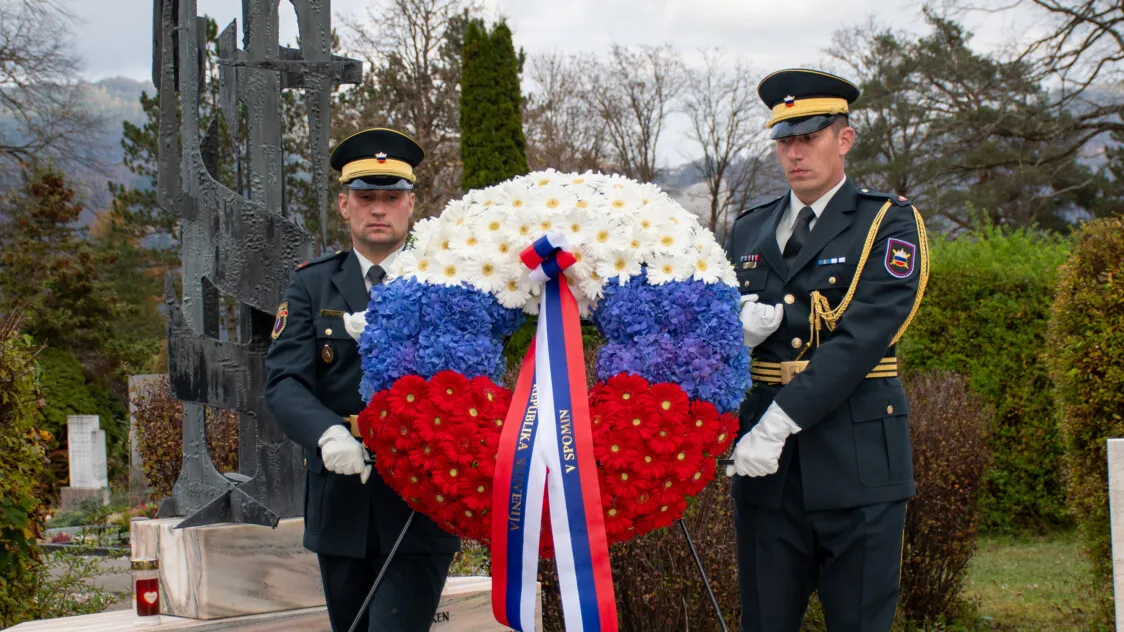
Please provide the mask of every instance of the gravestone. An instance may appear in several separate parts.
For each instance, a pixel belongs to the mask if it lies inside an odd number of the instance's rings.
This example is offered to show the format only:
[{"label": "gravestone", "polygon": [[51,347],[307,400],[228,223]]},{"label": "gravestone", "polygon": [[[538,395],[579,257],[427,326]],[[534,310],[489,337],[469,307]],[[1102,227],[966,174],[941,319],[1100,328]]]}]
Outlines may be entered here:
[{"label": "gravestone", "polygon": [[103,503],[109,503],[106,445],[105,432],[100,429],[99,417],[95,415],[70,415],[67,422],[68,434],[69,476],[70,486],[62,488],[60,502],[63,511],[75,509],[78,504],[87,499],[96,499]]}]

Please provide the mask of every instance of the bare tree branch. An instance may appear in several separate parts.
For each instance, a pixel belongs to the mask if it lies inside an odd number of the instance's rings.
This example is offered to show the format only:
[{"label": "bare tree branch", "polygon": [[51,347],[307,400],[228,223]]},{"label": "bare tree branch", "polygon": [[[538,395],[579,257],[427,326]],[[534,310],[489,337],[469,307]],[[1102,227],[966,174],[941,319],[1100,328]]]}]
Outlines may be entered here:
[{"label": "bare tree branch", "polygon": [[105,121],[85,108],[82,101],[82,86],[76,76],[81,64],[71,52],[71,28],[74,18],[58,0],[0,0],[0,116],[13,121],[12,129],[0,131],[0,157],[21,164],[41,160],[51,160],[63,166],[71,165],[98,167],[97,158],[86,150],[97,143]]},{"label": "bare tree branch", "polygon": [[688,136],[703,151],[700,164],[709,199],[708,216],[703,218],[719,240],[723,242],[732,213],[742,209],[748,195],[757,188],[757,179],[762,161],[757,159],[766,149],[765,110],[761,107],[756,94],[755,73],[740,59],[731,65],[725,64],[718,50],[703,51],[702,67],[691,69],[682,100],[682,108],[692,124]]}]

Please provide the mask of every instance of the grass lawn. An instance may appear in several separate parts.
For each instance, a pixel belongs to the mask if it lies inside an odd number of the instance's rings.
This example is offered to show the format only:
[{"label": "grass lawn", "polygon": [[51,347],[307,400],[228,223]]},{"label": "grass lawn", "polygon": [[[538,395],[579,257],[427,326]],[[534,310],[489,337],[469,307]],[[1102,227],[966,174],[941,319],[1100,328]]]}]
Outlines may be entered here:
[{"label": "grass lawn", "polygon": [[1094,610],[1093,594],[1086,577],[1086,566],[1080,555],[1075,533],[1062,532],[1039,538],[981,538],[977,552],[971,564],[965,586],[965,595],[977,610],[973,630],[1016,630],[1038,631],[1089,630]]}]

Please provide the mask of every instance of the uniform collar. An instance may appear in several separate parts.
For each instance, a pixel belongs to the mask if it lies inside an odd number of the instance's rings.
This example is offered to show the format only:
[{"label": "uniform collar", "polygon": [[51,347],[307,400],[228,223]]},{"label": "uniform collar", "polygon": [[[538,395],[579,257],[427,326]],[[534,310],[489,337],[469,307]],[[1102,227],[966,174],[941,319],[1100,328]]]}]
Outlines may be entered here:
[{"label": "uniform collar", "polygon": [[[845,173],[840,182],[822,196],[809,205],[812,209],[817,219],[821,216],[830,201],[839,190],[848,181]],[[794,215],[806,205],[796,196],[795,192],[790,190],[789,203],[790,214]]]},{"label": "uniform collar", "polygon": [[[366,279],[367,273],[375,264],[362,255],[358,250],[353,248],[353,251],[360,265],[360,269],[362,278]],[[393,262],[402,250],[402,245],[399,248],[386,255],[380,264],[384,271],[388,270]]]}]

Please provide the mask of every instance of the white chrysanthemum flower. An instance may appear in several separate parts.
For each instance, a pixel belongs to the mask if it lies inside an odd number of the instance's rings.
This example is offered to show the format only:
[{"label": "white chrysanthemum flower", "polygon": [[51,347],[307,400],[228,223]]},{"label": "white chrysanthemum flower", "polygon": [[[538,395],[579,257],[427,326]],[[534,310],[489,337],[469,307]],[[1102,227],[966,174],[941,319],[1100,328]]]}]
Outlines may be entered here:
[{"label": "white chrysanthemum flower", "polygon": [[467,219],[470,208],[475,205],[463,200],[452,201],[447,204],[440,217],[442,224],[458,226],[462,225]]},{"label": "white chrysanthemum flower", "polygon": [[642,229],[638,223],[633,225],[632,234],[624,245],[624,247],[635,252],[641,259],[645,259],[654,254],[654,249],[657,242],[657,236],[654,229],[646,230]]},{"label": "white chrysanthemum flower", "polygon": [[590,273],[596,269],[597,261],[585,255],[580,247],[572,247],[571,252],[577,261],[564,271],[569,280],[574,283],[581,279],[588,277]]},{"label": "white chrysanthemum flower", "polygon": [[504,266],[497,261],[493,253],[478,250],[463,259],[461,265],[461,276],[466,283],[486,293],[493,294],[497,293],[504,284],[505,276]]},{"label": "white chrysanthemum flower", "polygon": [[692,245],[682,238],[682,231],[678,231],[666,226],[662,226],[657,232],[652,248],[655,253],[662,255],[672,255],[679,253],[686,252]]},{"label": "white chrysanthemum flower", "polygon": [[495,199],[497,204],[501,204],[508,207],[518,213],[525,211],[531,196],[531,191],[522,183],[513,181],[509,181],[501,184],[496,187]]},{"label": "white chrysanthemum flower", "polygon": [[403,277],[407,278],[414,275],[418,262],[416,250],[401,250],[386,270],[387,280],[392,280]]},{"label": "white chrysanthemum flower", "polygon": [[691,278],[697,281],[701,281],[708,284],[720,282],[722,278],[723,267],[730,267],[724,257],[720,260],[716,260],[708,254],[696,253],[694,270]]},{"label": "white chrysanthemum flower", "polygon": [[516,243],[522,243],[522,238],[517,242],[515,236],[508,232],[502,231],[497,233],[488,235],[483,242],[482,249],[486,252],[492,252],[502,256],[515,255],[516,259],[524,246],[516,248]]},{"label": "white chrysanthemum flower", "polygon": [[563,216],[573,211],[578,198],[572,189],[558,184],[551,184],[538,188],[535,192],[532,204],[533,210],[537,213],[555,216]]},{"label": "white chrysanthemum flower", "polygon": [[479,211],[472,213],[469,220],[466,224],[466,228],[476,233],[481,240],[493,238],[496,235],[503,229],[506,218],[502,210],[496,207],[482,208],[484,207],[477,207]]},{"label": "white chrysanthemum flower", "polygon": [[622,186],[624,187],[611,186],[605,192],[605,196],[612,211],[615,214],[626,212],[634,213],[640,210],[642,198],[638,190],[635,186]]},{"label": "white chrysanthemum flower", "polygon": [[462,253],[462,256],[479,248],[481,242],[475,231],[468,227],[461,227],[460,230],[451,232],[447,250]]},{"label": "white chrysanthemum flower", "polygon": [[646,268],[648,281],[653,285],[659,285],[674,281],[682,281],[691,276],[694,270],[693,261],[685,260],[683,258],[664,255],[658,255],[648,262]]},{"label": "white chrysanthemum flower", "polygon": [[672,199],[656,185],[652,183],[640,183],[636,189],[636,194],[639,199],[640,208],[665,204]]},{"label": "white chrysanthemum flower", "polygon": [[506,308],[515,308],[524,309],[531,298],[531,283],[525,270],[521,269],[514,274],[510,274],[501,279],[500,287],[496,294],[497,301]]},{"label": "white chrysanthemum flower", "polygon": [[559,174],[552,167],[544,171],[535,172],[528,174],[525,178],[530,181],[536,186],[541,187],[547,187],[556,184],[560,181]]},{"label": "white chrysanthemum flower", "polygon": [[595,271],[608,282],[615,282],[622,285],[628,282],[632,277],[640,274],[642,269],[642,262],[637,253],[629,249],[619,249],[612,251],[609,257],[599,260]]},{"label": "white chrysanthemum flower", "polygon": [[564,180],[565,183],[574,187],[581,186],[596,188],[604,176],[601,174],[588,170],[581,174],[569,174],[569,178]]},{"label": "white chrysanthemum flower", "polygon": [[[415,276],[419,282],[428,283],[433,281],[433,273],[436,266],[433,256],[424,252],[420,252],[414,255],[415,261],[412,270],[403,266],[403,276]],[[399,254],[399,258],[407,254],[406,252]]]},{"label": "white chrysanthemum flower", "polygon": [[566,235],[573,243],[577,243],[581,238],[584,229],[591,220],[591,216],[587,211],[574,208],[565,213],[562,219],[557,221],[555,228]]},{"label": "white chrysanthemum flower", "polygon": [[582,295],[590,302],[595,303],[603,297],[603,289],[606,281],[594,269],[588,276],[578,281],[577,285],[580,289]]},{"label": "white chrysanthemum flower", "polygon": [[616,248],[621,246],[629,237],[631,232],[627,227],[612,218],[604,216],[594,216],[588,223],[583,232],[579,237],[579,243],[585,252],[598,259],[605,259]]},{"label": "white chrysanthemum flower", "polygon": [[457,253],[450,251],[443,251],[436,254],[433,258],[433,270],[430,276],[430,282],[445,285],[456,285],[460,283],[464,280],[462,276],[464,271],[464,258]]},{"label": "white chrysanthemum flower", "polygon": [[509,239],[519,250],[531,244],[535,235],[540,232],[538,217],[524,208],[523,211],[509,213],[504,227],[501,232],[503,236]]}]

